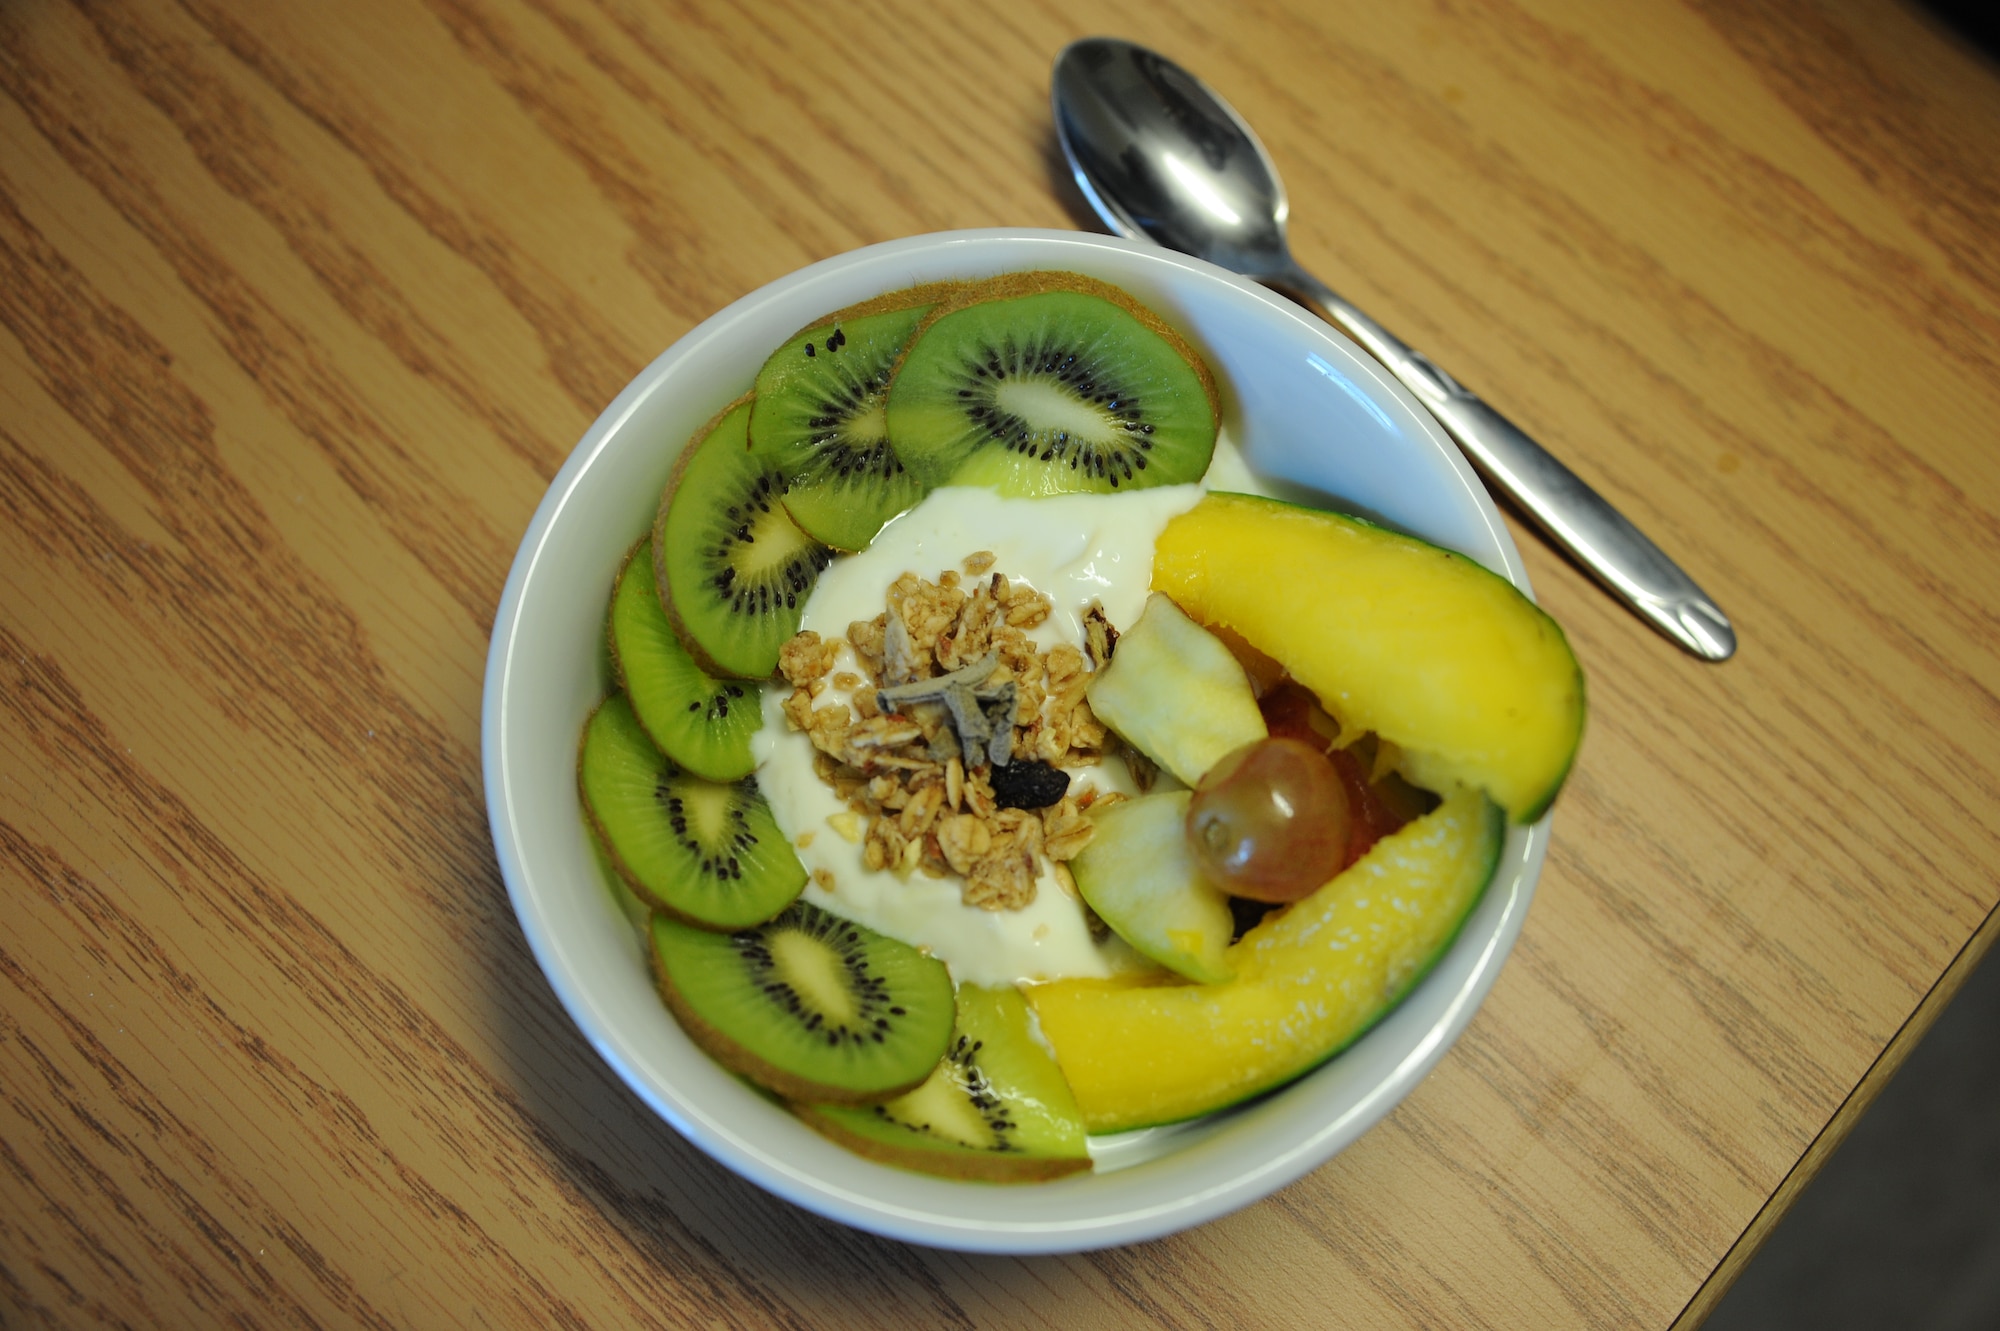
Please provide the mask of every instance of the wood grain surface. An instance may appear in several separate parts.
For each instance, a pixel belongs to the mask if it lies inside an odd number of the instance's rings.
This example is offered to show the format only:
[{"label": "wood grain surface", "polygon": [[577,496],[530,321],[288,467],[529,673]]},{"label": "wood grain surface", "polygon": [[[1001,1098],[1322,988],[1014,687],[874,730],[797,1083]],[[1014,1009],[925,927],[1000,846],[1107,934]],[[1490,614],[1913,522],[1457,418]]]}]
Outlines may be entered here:
[{"label": "wood grain surface", "polygon": [[[1659,1327],[1694,1324],[1992,937],[2000,862],[2000,72],[1913,10],[1884,0],[1515,0],[977,3],[648,0],[349,0],[337,5],[10,0],[0,6],[0,1289],[0,1325],[15,1326]],[[936,1253],[854,1233],[774,1200],[706,1160],[629,1094],[572,1029],[524,946],[493,861],[480,789],[478,717],[486,638],[515,543],[566,451],[630,376],[695,322],[766,280],[855,245],[955,226],[1085,224],[1050,137],[1046,76],[1062,44],[1093,32],[1140,39],[1200,71],[1258,127],[1287,178],[1302,261],[1539,436],[1678,557],[1736,619],[1743,650],[1721,668],[1685,658],[1523,532],[1532,578],[1587,668],[1594,710],[1533,913],[1500,983],[1458,1047],[1399,1110],[1335,1161],[1257,1206],[1172,1239],[1084,1256],[1017,1260]]]}]

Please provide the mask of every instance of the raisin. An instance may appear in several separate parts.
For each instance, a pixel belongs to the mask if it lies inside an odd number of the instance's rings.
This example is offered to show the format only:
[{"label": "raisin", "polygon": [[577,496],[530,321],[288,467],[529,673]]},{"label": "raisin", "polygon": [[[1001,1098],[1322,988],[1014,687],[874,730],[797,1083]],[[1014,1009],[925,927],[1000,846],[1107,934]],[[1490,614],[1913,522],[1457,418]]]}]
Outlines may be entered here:
[{"label": "raisin", "polygon": [[1066,794],[1070,781],[1068,774],[1042,760],[1028,760],[990,767],[989,778],[997,807],[1031,810],[1044,808],[1058,803]]}]

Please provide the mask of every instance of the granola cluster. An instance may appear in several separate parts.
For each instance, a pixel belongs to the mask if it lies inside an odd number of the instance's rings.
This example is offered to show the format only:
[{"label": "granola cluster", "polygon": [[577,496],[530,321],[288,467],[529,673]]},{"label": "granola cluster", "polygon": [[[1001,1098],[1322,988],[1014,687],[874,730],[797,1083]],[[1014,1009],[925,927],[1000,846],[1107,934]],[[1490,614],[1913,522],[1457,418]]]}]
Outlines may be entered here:
[{"label": "granola cluster", "polygon": [[1024,775],[1097,763],[1118,741],[1092,714],[1084,695],[1091,668],[1108,654],[1115,634],[1094,610],[1086,653],[1065,643],[1040,651],[1026,633],[1047,619],[1053,608],[1047,596],[992,570],[995,556],[982,550],[931,582],[907,571],[888,589],[886,613],[850,624],[845,638],[861,671],[837,669],[842,644],[807,629],[782,650],[779,669],[794,688],[783,708],[790,725],[810,737],[817,771],[849,808],[833,821],[835,832],[862,844],[866,867],[962,878],[962,900],[988,910],[1018,909],[1032,902],[1043,861],[1055,864],[1059,883],[1074,891],[1064,864],[1086,846],[1095,829],[1084,815],[1096,792],[1065,793],[1041,807],[1021,807]]}]

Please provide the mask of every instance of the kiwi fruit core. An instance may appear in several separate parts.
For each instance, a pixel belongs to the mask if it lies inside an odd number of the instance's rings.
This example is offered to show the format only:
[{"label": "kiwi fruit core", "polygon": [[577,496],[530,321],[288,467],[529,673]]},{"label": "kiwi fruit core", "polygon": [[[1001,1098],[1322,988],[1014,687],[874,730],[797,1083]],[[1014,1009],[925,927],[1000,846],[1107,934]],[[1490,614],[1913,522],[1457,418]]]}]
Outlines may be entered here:
[{"label": "kiwi fruit core", "polygon": [[785,477],[770,461],[749,453],[747,429],[752,407],[747,395],[718,416],[687,448],[663,496],[653,534],[655,572],[670,622],[697,665],[709,675],[764,679],[775,671],[780,648],[797,630],[810,589],[833,555],[829,548],[800,530],[782,505]]},{"label": "kiwi fruit core", "polygon": [[771,922],[733,934],[709,933],[657,915],[650,930],[656,975],[663,996],[690,1037],[726,1067],[787,1099],[856,1106],[891,1099],[925,1082],[950,1043],[955,1016],[952,985],[944,965],[915,948],[798,901]]},{"label": "kiwi fruit core", "polygon": [[911,473],[926,485],[984,485],[1013,496],[1110,491],[1196,481],[1207,471],[1220,419],[1213,376],[1185,339],[1121,291],[1073,273],[1028,273],[995,280],[938,309],[919,331],[889,391],[885,419],[891,444]]}]

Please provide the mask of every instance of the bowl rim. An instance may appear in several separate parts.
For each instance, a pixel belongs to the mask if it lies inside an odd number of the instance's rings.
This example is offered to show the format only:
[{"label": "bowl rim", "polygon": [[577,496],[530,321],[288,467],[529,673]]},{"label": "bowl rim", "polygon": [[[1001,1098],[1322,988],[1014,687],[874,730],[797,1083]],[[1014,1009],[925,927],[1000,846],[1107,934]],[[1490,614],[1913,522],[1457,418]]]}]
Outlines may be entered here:
[{"label": "bowl rim", "polygon": [[[509,898],[539,967],[578,1030],[635,1094],[697,1148],[750,1182],[822,1216],[888,1237],[962,1251],[1027,1254],[1079,1251],[1154,1238],[1221,1216],[1266,1196],[1330,1159],[1388,1113],[1435,1065],[1468,1025],[1518,936],[1546,854],[1551,821],[1512,827],[1488,896],[1501,895],[1483,934],[1459,937],[1447,950],[1459,979],[1382,1077],[1337,1114],[1242,1169],[1183,1195],[1115,1213],[1019,1220],[979,1214],[994,1184],[949,1183],[948,1190],[964,1190],[965,1210],[899,1202],[879,1191],[807,1173],[745,1139],[742,1132],[651,1077],[567,962],[521,839],[509,763],[509,712],[522,635],[521,607],[557,529],[591,469],[619,442],[620,430],[675,370],[741,324],[842,272],[977,257],[994,248],[1046,251],[1049,262],[1005,267],[1066,267],[1061,256],[1112,256],[1160,271],[1163,281],[1221,284],[1265,307],[1260,314],[1286,321],[1383,405],[1393,404],[1467,490],[1500,566],[1495,570],[1533,597],[1519,552],[1484,487],[1429,413],[1373,359],[1333,328],[1267,289],[1212,265],[1147,243],[1088,233],[1020,228],[988,228],[913,236],[855,249],[800,268],[744,295],[690,329],[641,370],[591,424],[549,484],[521,540],[494,617],[481,710],[482,769],[495,852]],[[935,1181],[863,1160],[859,1178],[880,1170],[906,1186],[883,1183],[889,1192],[940,1195]],[[1074,1198],[1074,1184],[1115,1173],[1024,1186]],[[1194,1151],[1211,1155],[1217,1137],[1199,1134],[1163,1162]],[[1356,1048],[1410,1009],[1415,989]],[[1258,1102],[1279,1100],[1339,1059]]]}]

